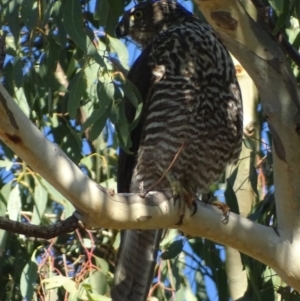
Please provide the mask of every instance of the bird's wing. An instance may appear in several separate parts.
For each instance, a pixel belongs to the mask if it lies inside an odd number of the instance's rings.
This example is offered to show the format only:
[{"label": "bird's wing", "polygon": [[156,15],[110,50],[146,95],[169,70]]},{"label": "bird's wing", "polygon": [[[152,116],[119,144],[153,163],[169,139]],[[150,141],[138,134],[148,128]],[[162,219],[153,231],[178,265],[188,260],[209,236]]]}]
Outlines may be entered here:
[{"label": "bird's wing", "polygon": [[[131,132],[131,137],[132,145],[130,149],[131,154],[126,153],[123,149],[120,149],[118,161],[117,179],[118,191],[120,193],[130,192],[130,187],[133,171],[136,164],[136,159],[138,148],[139,148],[140,138],[143,126],[143,121],[142,114],[143,116],[144,106],[140,120],[136,126]],[[136,60],[129,72],[127,78],[136,86],[139,91],[143,101],[145,100],[148,94],[149,90],[149,86],[151,86],[151,75],[152,75],[150,66],[148,64],[148,56],[151,50],[151,47],[147,47]],[[132,122],[134,118],[136,110],[133,104],[125,97],[125,110],[128,121]]]},{"label": "bird's wing", "polygon": [[[153,278],[154,267],[162,234],[162,230],[149,230],[145,231],[137,230],[126,230],[121,232],[121,243],[118,254],[117,265],[115,271],[114,285],[111,291],[111,296],[113,301],[145,301]],[[124,150],[120,150],[118,162],[118,171],[117,176],[118,192],[129,192],[133,172],[136,162],[136,158],[143,126],[143,111],[140,120],[135,128],[131,133],[131,137],[132,145],[131,149],[132,154],[128,154]],[[151,46],[144,50],[140,56],[135,62],[128,75],[128,79],[137,87],[144,102],[147,97],[152,83],[152,74],[150,66],[148,64],[148,55],[151,50]],[[130,123],[135,115],[135,109],[128,99],[125,99],[125,108],[127,117]]]}]

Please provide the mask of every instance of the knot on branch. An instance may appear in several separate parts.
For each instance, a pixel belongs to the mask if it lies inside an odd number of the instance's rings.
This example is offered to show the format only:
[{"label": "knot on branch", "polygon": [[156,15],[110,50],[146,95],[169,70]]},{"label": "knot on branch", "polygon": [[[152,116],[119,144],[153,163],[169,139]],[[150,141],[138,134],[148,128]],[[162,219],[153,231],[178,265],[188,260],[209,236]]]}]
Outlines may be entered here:
[{"label": "knot on branch", "polygon": [[224,29],[233,31],[237,29],[238,23],[238,21],[231,16],[231,13],[224,11],[216,11],[211,13],[211,17],[215,22],[217,26]]}]

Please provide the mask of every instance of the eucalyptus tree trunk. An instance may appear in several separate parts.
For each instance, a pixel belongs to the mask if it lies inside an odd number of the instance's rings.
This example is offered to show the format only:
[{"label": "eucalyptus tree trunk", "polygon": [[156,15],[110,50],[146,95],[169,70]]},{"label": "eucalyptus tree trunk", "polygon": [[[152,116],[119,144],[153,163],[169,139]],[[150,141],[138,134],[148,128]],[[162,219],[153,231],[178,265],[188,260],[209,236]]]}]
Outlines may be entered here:
[{"label": "eucalyptus tree trunk", "polygon": [[[239,162],[233,166],[229,166],[226,171],[226,178],[230,177],[233,171],[237,168],[237,172],[233,186],[233,190],[235,193],[237,200],[240,214],[246,218],[257,201],[257,196],[250,181],[250,174],[256,171],[254,166],[256,157],[255,149],[252,149],[243,144]],[[252,80],[246,71],[236,59],[233,60],[236,68],[237,77],[240,85],[243,99],[244,121],[244,130],[245,138],[247,139],[255,138],[254,141],[258,141],[259,127],[257,115],[257,103],[258,99],[257,90]],[[230,247],[226,246],[226,269],[230,296],[232,300],[237,300],[245,295],[248,288],[247,272],[242,263],[241,256],[239,251]]]}]

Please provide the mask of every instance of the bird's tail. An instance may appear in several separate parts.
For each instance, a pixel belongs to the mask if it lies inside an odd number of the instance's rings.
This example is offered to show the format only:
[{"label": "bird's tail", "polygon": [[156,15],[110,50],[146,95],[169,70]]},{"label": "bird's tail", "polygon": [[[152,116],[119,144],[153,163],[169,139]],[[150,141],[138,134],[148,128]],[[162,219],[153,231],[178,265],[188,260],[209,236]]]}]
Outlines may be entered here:
[{"label": "bird's tail", "polygon": [[147,297],[153,277],[154,267],[163,230],[126,230],[121,232],[121,242],[115,274],[114,285],[111,292],[112,301],[145,301]]}]

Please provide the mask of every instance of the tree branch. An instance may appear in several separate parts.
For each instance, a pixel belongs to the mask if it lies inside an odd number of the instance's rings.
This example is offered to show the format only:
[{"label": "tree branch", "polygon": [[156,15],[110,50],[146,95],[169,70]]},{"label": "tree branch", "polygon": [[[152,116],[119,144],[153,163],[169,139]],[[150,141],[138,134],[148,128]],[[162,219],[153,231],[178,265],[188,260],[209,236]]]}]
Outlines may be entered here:
[{"label": "tree branch", "polygon": [[52,225],[48,226],[40,226],[29,224],[27,224],[11,220],[7,218],[0,217],[0,229],[7,230],[5,231],[21,234],[38,238],[50,239],[67,233],[72,232],[77,229],[80,225],[78,220],[76,216],[72,215],[72,216],[63,221],[60,221]]},{"label": "tree branch", "polygon": [[288,277],[285,271],[277,262],[278,249],[283,246],[289,246],[290,242],[279,237],[272,228],[257,224],[238,215],[231,213],[227,224],[222,223],[224,217],[220,210],[212,206],[199,202],[196,214],[191,217],[191,212],[187,209],[181,226],[176,225],[179,219],[180,212],[172,200],[167,198],[166,193],[150,192],[144,199],[136,194],[116,194],[98,185],[82,173],[78,167],[55,145],[48,141],[42,134],[30,121],[8,94],[2,85],[0,85],[0,138],[18,155],[68,199],[80,211],[76,214],[87,227],[95,226],[107,228],[136,229],[171,228],[177,228],[187,235],[204,237],[234,248],[270,266],[284,277],[285,275],[285,280],[296,288],[300,289],[300,272],[296,266],[293,274]]}]

